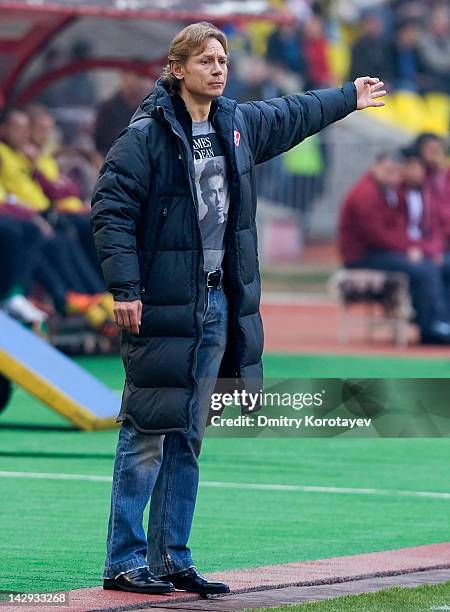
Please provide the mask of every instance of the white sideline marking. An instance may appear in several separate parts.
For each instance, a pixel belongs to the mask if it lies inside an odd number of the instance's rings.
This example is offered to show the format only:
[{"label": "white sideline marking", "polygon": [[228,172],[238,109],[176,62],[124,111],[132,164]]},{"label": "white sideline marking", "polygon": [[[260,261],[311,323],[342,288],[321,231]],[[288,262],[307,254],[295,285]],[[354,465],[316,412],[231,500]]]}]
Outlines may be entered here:
[{"label": "white sideline marking", "polygon": [[[401,497],[411,497],[444,499],[450,499],[450,492],[444,492],[418,491],[363,488],[331,487],[294,485],[245,483],[216,481],[204,481],[199,483],[201,487],[232,489],[253,490],[285,491],[302,492],[365,495],[375,495]],[[112,482],[112,476],[91,475],[87,474],[53,473],[27,472],[7,471],[0,471],[0,478],[22,478],[56,480],[70,480],[85,481]]]},{"label": "white sideline marking", "polygon": [[112,482],[112,476],[106,476],[82,474],[58,473],[45,473],[27,472],[5,471],[0,471],[0,478],[26,478],[37,479],[60,480],[96,481],[103,482]]}]

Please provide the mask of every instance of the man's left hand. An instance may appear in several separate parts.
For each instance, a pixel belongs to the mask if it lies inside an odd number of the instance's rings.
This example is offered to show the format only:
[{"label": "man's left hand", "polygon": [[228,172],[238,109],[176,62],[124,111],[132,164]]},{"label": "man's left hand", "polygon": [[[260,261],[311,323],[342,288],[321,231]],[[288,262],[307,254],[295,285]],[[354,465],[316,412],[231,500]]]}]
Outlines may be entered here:
[{"label": "man's left hand", "polygon": [[384,84],[379,78],[371,77],[360,77],[355,80],[354,83],[356,87],[357,95],[357,110],[361,110],[370,107],[380,107],[385,105],[385,101],[378,99],[386,96],[386,91],[384,88]]}]

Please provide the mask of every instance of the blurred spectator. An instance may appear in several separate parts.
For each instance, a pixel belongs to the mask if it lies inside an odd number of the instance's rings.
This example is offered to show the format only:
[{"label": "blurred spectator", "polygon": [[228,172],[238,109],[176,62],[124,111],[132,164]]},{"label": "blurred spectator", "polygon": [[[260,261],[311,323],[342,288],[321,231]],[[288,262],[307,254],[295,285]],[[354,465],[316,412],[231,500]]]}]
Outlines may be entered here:
[{"label": "blurred spectator", "polygon": [[91,265],[80,247],[76,236],[56,222],[54,228],[42,215],[48,215],[51,220],[51,202],[34,176],[34,167],[24,152],[29,144],[30,132],[30,120],[26,113],[12,108],[4,114],[0,126],[0,182],[8,195],[9,201],[13,202],[16,213],[37,223],[45,239],[42,248],[42,253],[34,276],[45,288],[51,297],[57,311],[62,314],[73,313],[82,313],[96,328],[111,332],[107,320],[113,320],[110,295],[88,295],[98,291],[90,284],[94,282]]},{"label": "blurred spectator", "polygon": [[415,145],[401,151],[404,159],[403,168],[403,192],[406,202],[409,222],[408,227],[408,233],[413,235],[420,243],[420,248],[424,255],[434,260],[440,266],[446,293],[446,303],[450,305],[450,192],[445,200],[440,198],[434,189],[430,189],[430,185],[426,180],[426,162],[420,155],[419,150]]},{"label": "blurred spectator", "polygon": [[424,76],[421,65],[418,48],[418,44],[421,32],[417,21],[413,20],[409,20],[399,24],[396,30],[395,38],[391,47],[391,57],[390,61],[393,68],[393,72],[394,88],[399,89],[421,92],[424,86]]},{"label": "blurred spectator", "polygon": [[384,28],[383,22],[378,12],[372,10],[364,13],[361,24],[362,30],[361,36],[357,39],[351,50],[351,62],[350,79],[354,80],[361,75],[378,76],[388,85],[392,79],[392,68],[389,60],[387,44],[383,34]]},{"label": "blurred spectator", "polygon": [[143,99],[147,95],[154,85],[153,81],[147,76],[128,70],[121,72],[119,90],[109,99],[100,104],[98,108],[94,130],[94,141],[97,149],[104,157],[114,141],[120,133],[128,124],[132,116]]},{"label": "blurred spectator", "polygon": [[430,191],[431,197],[437,200],[438,204],[445,213],[448,209],[450,217],[450,168],[447,162],[445,145],[443,140],[438,136],[432,133],[423,133],[418,136],[414,145],[425,164],[426,175],[425,178],[425,188]]},{"label": "blurred spectator", "polygon": [[395,251],[406,253],[408,246],[408,242],[406,238],[406,216],[399,206],[397,191],[401,180],[400,165],[393,156],[385,154],[378,157],[368,173],[358,180],[344,201],[341,212],[339,226],[339,250],[345,265],[355,265],[364,260],[374,252]]},{"label": "blurred spectator", "polygon": [[268,40],[266,57],[268,61],[275,66],[292,72],[304,78],[306,66],[305,59],[301,51],[300,45],[299,30],[295,25],[282,25],[275,28]]},{"label": "blurred spectator", "polygon": [[442,5],[437,7],[432,11],[428,29],[422,34],[419,45],[419,51],[424,69],[430,80],[428,89],[435,91],[440,91],[450,95],[450,25],[449,6]]},{"label": "blurred spectator", "polygon": [[[48,85],[38,97],[37,101],[49,108],[57,108],[83,106],[87,107],[92,106],[96,103],[97,95],[95,82],[90,75],[85,72],[80,72],[54,81]],[[50,72],[68,64],[87,59],[92,53],[90,42],[80,39],[73,43],[67,56],[59,47],[52,47],[45,53],[43,64],[45,72]]]},{"label": "blurred spectator", "polygon": [[425,164],[414,145],[403,149],[400,154],[402,159],[402,184],[400,192],[401,205],[405,204],[407,219],[407,235],[409,240],[420,252],[424,256],[439,264],[443,262],[443,242],[442,219],[440,208],[437,201],[433,199],[425,184],[426,169]]},{"label": "blurred spectator", "polygon": [[46,313],[36,307],[26,297],[30,289],[33,277],[40,258],[41,249],[44,241],[44,237],[35,218],[35,213],[21,210],[8,195],[4,188],[0,183],[0,300],[1,306],[7,313],[26,324],[38,324],[43,322],[47,317]]},{"label": "blurred spectator", "polygon": [[314,14],[304,23],[302,32],[303,36],[302,47],[305,60],[305,84],[304,88],[307,90],[317,88],[329,87],[332,83],[332,75],[328,57],[328,43],[324,33],[324,27],[322,19],[319,15]]},{"label": "blurred spectator", "polygon": [[[36,98],[38,102],[49,108],[55,108],[67,105],[67,90],[63,81],[61,80],[57,80],[51,82]],[[43,66],[43,71],[47,72],[51,72],[61,67],[63,62],[63,52],[57,47],[50,47],[45,53],[42,60]]]},{"label": "blurred spectator", "polygon": [[[95,82],[87,72],[79,72],[67,77],[63,81],[66,91],[66,100],[65,105],[74,106],[85,106],[87,107],[94,106],[97,100],[97,92]],[[72,45],[67,59],[68,63],[73,63],[85,60],[92,56],[93,52],[90,42],[83,39],[78,39]]]},{"label": "blurred spectator", "polygon": [[24,149],[29,139],[30,122],[28,117],[24,112],[12,109],[4,114],[0,128],[0,181],[8,193],[12,194],[25,206],[39,212],[47,211],[51,205],[49,200],[38,183],[33,179],[29,161],[24,153]]},{"label": "blurred spectator", "polygon": [[445,146],[443,140],[436,135],[431,133],[422,133],[416,140],[414,145],[422,159],[425,167],[425,190],[428,196],[435,204],[439,209],[441,215],[444,238],[444,255],[443,270],[448,293],[450,300],[450,167],[447,162]]},{"label": "blurred spectator", "polygon": [[60,172],[57,162],[51,151],[50,141],[55,128],[55,124],[53,118],[47,110],[42,106],[33,105],[26,110],[30,120],[29,140],[25,145],[24,150],[28,158],[33,164],[34,177],[40,185],[42,189],[52,203],[53,207],[59,211],[81,213],[88,210],[80,199],[78,186],[71,180]]},{"label": "blurred spectator", "polygon": [[381,155],[375,162],[368,173],[359,180],[347,196],[341,210],[339,224],[339,248],[342,259],[346,267],[401,272],[407,274],[410,284],[411,296],[422,343],[450,343],[450,325],[447,320],[448,310],[445,291],[440,268],[430,259],[424,256],[417,241],[408,236],[408,214],[404,203],[398,193],[402,177],[400,163],[390,155]]},{"label": "blurred spectator", "polygon": [[58,211],[57,222],[60,229],[71,231],[75,230],[77,239],[84,250],[90,264],[85,273],[87,279],[85,285],[87,293],[105,293],[106,289],[97,257],[90,224],[90,207],[86,206],[80,199],[78,186],[60,171],[56,159],[52,153],[50,146],[51,136],[54,129],[54,121],[52,117],[44,107],[35,105],[26,110],[30,119],[30,140],[26,146],[25,151],[32,165],[33,177],[39,184],[46,195],[52,203],[53,210]]}]

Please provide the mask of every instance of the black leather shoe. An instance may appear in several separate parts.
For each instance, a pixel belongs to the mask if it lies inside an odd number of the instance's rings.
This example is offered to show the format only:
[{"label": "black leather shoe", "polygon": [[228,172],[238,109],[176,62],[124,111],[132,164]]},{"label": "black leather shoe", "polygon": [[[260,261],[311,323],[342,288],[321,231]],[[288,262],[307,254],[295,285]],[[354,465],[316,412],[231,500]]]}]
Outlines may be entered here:
[{"label": "black leather shoe", "polygon": [[176,589],[197,593],[202,595],[230,593],[230,589],[227,584],[220,582],[213,582],[209,581],[197,571],[196,567],[189,567],[191,568],[173,574],[162,576],[158,579],[165,581],[170,581]]},{"label": "black leather shoe", "polygon": [[159,579],[151,573],[149,569],[145,567],[129,571],[113,579],[103,579],[103,590],[114,590],[150,594],[160,594],[174,592],[174,587],[170,582]]}]

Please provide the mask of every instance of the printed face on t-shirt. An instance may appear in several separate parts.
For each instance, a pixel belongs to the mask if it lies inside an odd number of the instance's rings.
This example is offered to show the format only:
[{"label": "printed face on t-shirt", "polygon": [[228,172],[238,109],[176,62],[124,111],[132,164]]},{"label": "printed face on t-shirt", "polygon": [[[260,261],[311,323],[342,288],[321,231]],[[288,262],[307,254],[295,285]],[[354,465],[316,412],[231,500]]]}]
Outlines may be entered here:
[{"label": "printed face on t-shirt", "polygon": [[203,201],[209,212],[213,213],[216,217],[216,223],[223,223],[225,219],[224,215],[225,199],[224,178],[221,174],[210,177],[201,183],[201,193]]},{"label": "printed face on t-shirt", "polygon": [[202,122],[193,122],[192,126],[193,146],[193,153],[195,172],[199,224],[203,242],[205,271],[220,269],[224,253],[224,237],[227,220],[230,199],[226,160],[222,143],[211,122],[207,120]]}]

